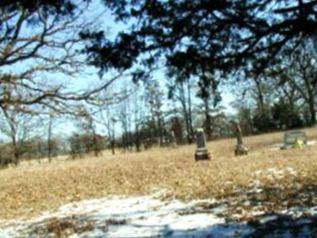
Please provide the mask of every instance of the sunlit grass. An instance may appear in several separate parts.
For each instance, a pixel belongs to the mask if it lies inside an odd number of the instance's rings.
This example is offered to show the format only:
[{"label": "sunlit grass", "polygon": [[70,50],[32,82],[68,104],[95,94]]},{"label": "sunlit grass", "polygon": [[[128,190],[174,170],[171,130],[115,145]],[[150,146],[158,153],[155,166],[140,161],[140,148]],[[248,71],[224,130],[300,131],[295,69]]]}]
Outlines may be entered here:
[{"label": "sunlit grass", "polygon": [[[224,198],[232,195],[237,191],[245,191],[250,188],[250,184],[256,180],[264,186],[278,186],[288,192],[304,186],[317,185],[317,144],[303,149],[293,149],[284,151],[271,149],[270,145],[283,142],[283,133],[273,133],[264,135],[245,138],[245,143],[250,149],[249,155],[241,157],[235,157],[233,153],[235,140],[231,139],[220,140],[208,143],[208,147],[213,157],[212,161],[194,162],[195,145],[181,146],[177,148],[155,148],[139,153],[118,153],[114,156],[106,151],[101,158],[87,157],[82,159],[70,160],[61,159],[52,163],[27,162],[16,168],[9,168],[0,170],[0,219],[9,219],[24,216],[32,216],[49,209],[53,209],[65,203],[85,199],[103,197],[109,195],[136,195],[149,193],[155,189],[165,188],[169,191],[166,198],[174,197],[185,200],[201,198]],[[289,168],[296,170],[296,176],[291,175],[281,178],[276,178],[257,171],[265,171],[272,168],[281,169]],[[308,129],[307,133],[311,139],[317,138],[317,129]]]}]

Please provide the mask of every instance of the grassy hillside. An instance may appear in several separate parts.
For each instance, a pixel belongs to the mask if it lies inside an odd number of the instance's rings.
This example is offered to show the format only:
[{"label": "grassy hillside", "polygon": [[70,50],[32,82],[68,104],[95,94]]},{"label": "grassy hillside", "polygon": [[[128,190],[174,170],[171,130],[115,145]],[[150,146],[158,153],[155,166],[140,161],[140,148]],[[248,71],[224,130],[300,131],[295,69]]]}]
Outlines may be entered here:
[{"label": "grassy hillside", "polygon": [[[155,148],[139,153],[118,153],[114,157],[106,152],[99,159],[94,157],[75,160],[59,160],[52,163],[25,163],[18,167],[0,170],[0,219],[7,219],[32,216],[49,209],[53,209],[67,202],[118,194],[146,194],[155,189],[167,188],[166,199],[173,197],[185,200],[200,198],[232,198],[237,201],[241,198],[244,210],[253,205],[244,201],[251,200],[264,202],[266,211],[284,208],[295,204],[317,205],[317,199],[315,195],[317,184],[317,144],[303,149],[293,149],[282,151],[271,145],[283,142],[283,133],[275,133],[244,138],[245,143],[250,149],[249,156],[237,157],[233,155],[235,140],[231,139],[220,140],[208,143],[208,147],[213,157],[212,161],[194,162],[195,145],[175,148]],[[317,139],[317,129],[306,129],[309,139]],[[240,197],[243,193],[245,198]]]}]

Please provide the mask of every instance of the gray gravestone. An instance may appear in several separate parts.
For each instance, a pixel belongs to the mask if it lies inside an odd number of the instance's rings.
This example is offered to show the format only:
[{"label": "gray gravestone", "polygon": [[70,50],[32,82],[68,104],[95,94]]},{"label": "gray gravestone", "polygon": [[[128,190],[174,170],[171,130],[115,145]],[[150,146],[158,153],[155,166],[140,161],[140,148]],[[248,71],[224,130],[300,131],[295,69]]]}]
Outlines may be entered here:
[{"label": "gray gravestone", "polygon": [[306,146],[307,142],[307,137],[305,132],[296,130],[298,131],[293,131],[285,132],[284,135],[284,145],[280,148],[283,149],[287,149],[296,147],[298,144],[300,147],[301,143]]},{"label": "gray gravestone", "polygon": [[248,153],[248,148],[243,144],[242,133],[241,129],[239,124],[235,122],[233,122],[236,136],[237,140],[237,144],[235,148],[235,155],[238,156],[243,155],[247,155]]},{"label": "gray gravestone", "polygon": [[204,132],[202,128],[198,128],[196,132],[196,138],[197,148],[195,154],[195,159],[196,161],[201,160],[208,160],[211,158],[207,148],[206,145],[206,140]]}]

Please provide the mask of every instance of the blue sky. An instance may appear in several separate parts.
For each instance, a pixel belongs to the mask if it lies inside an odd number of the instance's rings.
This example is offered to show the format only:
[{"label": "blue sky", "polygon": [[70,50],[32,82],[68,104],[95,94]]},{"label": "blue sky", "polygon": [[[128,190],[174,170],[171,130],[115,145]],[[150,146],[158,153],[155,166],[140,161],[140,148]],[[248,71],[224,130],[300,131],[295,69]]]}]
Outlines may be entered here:
[{"label": "blue sky", "polygon": [[[111,73],[104,75],[102,79],[99,78],[97,69],[93,67],[85,67],[75,78],[70,78],[63,74],[56,74],[47,73],[44,75],[40,75],[39,78],[43,79],[44,76],[48,81],[64,83],[70,90],[77,91],[81,91],[88,88],[92,88],[97,84],[101,84],[113,75]],[[96,25],[96,29],[102,29],[105,31],[108,38],[114,39],[117,33],[129,28],[129,24],[118,23],[114,21],[114,18],[109,11],[105,10],[100,1],[93,1],[92,3],[85,13],[84,18],[88,21],[86,22],[93,21]],[[70,120],[64,120],[56,124],[55,130],[57,134],[70,134],[75,128]],[[222,92],[222,104],[225,108],[226,113],[232,114],[235,110],[229,104],[234,100],[234,96],[223,87]],[[2,68],[2,72],[16,72],[21,71],[28,67],[28,65],[32,64],[32,61],[26,61],[26,62],[17,64],[9,68]],[[161,82],[162,88],[165,88],[166,80],[165,72],[161,70],[155,73],[154,77]],[[121,87],[125,80],[120,79],[109,91],[111,95],[116,89]],[[54,55],[55,52],[50,52]],[[26,32],[30,30],[27,28]],[[29,32],[35,31],[33,30]],[[167,93],[165,89],[164,90]]]}]

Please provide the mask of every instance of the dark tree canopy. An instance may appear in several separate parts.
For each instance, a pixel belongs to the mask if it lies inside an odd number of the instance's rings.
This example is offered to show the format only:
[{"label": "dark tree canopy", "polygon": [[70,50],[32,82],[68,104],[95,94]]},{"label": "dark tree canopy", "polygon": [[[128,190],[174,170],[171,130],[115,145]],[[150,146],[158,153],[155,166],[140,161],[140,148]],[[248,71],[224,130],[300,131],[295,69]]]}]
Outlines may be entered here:
[{"label": "dark tree canopy", "polygon": [[291,0],[293,1],[283,0],[279,1],[273,0],[184,0],[176,1],[154,0],[104,0],[106,6],[110,8],[116,16],[116,20],[131,23],[132,27],[129,32],[121,32],[114,42],[102,37],[101,33],[96,34],[86,33],[85,36],[96,37],[87,48],[92,63],[104,70],[111,68],[126,69],[140,63],[150,67],[158,58],[165,59],[166,66],[172,66],[190,75],[199,75],[215,70],[220,70],[224,72],[229,72],[242,66],[245,69],[259,72],[273,62],[281,53],[293,49],[306,38],[315,36],[317,24],[317,1]]},{"label": "dark tree canopy", "polygon": [[20,11],[22,9],[29,10],[27,11],[33,12],[37,11],[40,9],[44,12],[48,14],[55,14],[66,15],[70,14],[75,10],[76,6],[76,4],[71,0],[14,0],[16,1],[8,0],[2,0],[0,3],[0,7],[1,11],[12,12],[16,11]]}]

